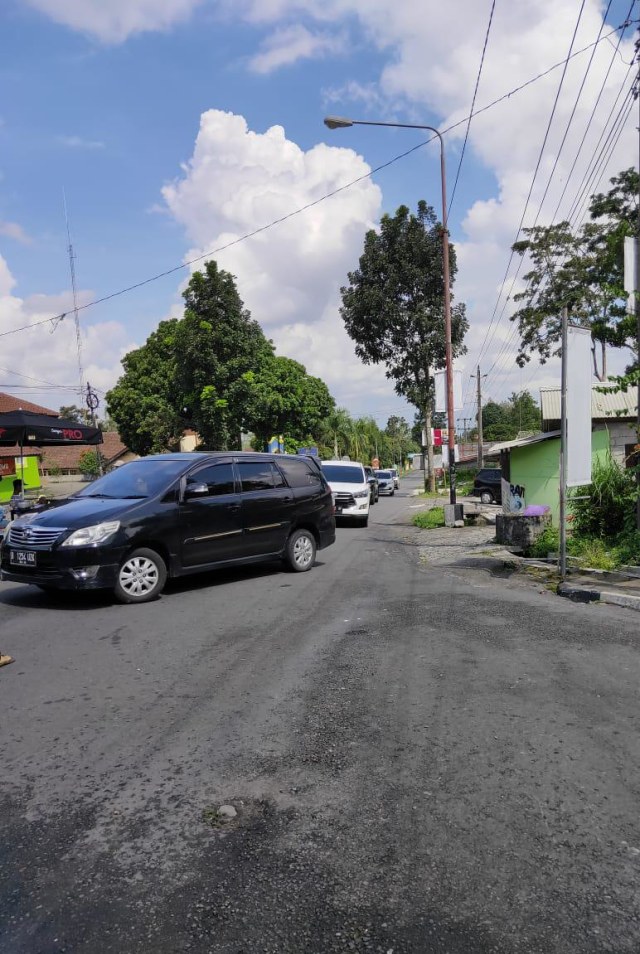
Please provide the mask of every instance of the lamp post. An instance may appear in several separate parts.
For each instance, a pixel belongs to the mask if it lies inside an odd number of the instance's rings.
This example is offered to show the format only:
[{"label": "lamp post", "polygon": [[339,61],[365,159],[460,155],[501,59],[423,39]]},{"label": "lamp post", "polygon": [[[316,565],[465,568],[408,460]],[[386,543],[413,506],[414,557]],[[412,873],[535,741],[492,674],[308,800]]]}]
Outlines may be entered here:
[{"label": "lamp post", "polygon": [[442,198],[442,229],[445,329],[445,368],[447,403],[448,441],[448,459],[450,498],[451,505],[456,503],[455,424],[455,416],[453,386],[453,371],[450,282],[449,242],[446,190],[446,169],[443,137],[437,128],[427,125],[421,125],[353,120],[349,118],[334,116],[327,116],[323,123],[330,129],[346,128],[357,125],[415,129],[432,131],[438,138],[440,145],[441,184]]}]

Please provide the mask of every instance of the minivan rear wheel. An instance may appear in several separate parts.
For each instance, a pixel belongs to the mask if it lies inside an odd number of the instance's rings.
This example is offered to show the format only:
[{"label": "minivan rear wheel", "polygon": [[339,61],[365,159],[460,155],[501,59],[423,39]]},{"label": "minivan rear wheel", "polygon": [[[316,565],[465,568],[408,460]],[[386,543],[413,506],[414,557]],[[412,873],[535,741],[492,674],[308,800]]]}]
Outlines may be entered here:
[{"label": "minivan rear wheel", "polygon": [[312,532],[305,529],[299,529],[291,534],[287,543],[286,552],[286,561],[291,570],[298,572],[304,572],[310,570],[315,562],[316,550],[316,542]]},{"label": "minivan rear wheel", "polygon": [[490,491],[486,490],[480,494],[480,499],[483,504],[489,504],[493,503],[494,499],[493,495]]},{"label": "minivan rear wheel", "polygon": [[122,562],[118,570],[117,580],[114,590],[115,596],[118,601],[124,603],[144,603],[157,598],[164,588],[167,577],[167,569],[164,561],[157,552],[147,548],[138,548],[127,555]]}]

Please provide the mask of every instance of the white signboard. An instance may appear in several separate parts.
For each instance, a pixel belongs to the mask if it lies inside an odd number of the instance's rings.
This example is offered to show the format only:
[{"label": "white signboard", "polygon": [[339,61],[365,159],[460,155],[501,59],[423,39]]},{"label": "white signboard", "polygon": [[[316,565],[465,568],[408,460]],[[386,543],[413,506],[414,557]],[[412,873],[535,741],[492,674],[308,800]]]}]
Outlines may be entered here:
[{"label": "white signboard", "polygon": [[636,271],[636,241],[634,237],[627,235],[624,239],[624,290],[628,294],[627,307],[627,312],[630,314],[635,314],[637,280]]},{"label": "white signboard", "polygon": [[[442,445],[442,459],[444,468],[449,466],[449,449],[448,445]],[[459,463],[460,456],[459,445],[455,444],[454,447],[454,460]]]},{"label": "white signboard", "polygon": [[[444,370],[434,372],[435,390],[435,406],[437,412],[446,412],[446,374]],[[453,377],[454,405],[454,411],[461,411],[463,406],[462,371],[453,370]]]},{"label": "white signboard", "polygon": [[572,487],[591,484],[592,447],[591,442],[591,337],[589,329],[568,326],[567,362],[567,486]]}]

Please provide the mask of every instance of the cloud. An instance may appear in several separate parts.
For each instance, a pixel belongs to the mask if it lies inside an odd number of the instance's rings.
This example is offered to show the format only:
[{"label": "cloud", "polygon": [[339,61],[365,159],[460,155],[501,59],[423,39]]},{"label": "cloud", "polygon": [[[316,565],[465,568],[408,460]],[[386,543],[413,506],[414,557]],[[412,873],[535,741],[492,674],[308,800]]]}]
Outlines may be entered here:
[{"label": "cloud", "polygon": [[[460,184],[468,189],[479,166],[496,180],[490,195],[479,198],[464,214],[457,193],[452,222],[462,219],[462,228],[453,236],[460,260],[455,294],[467,303],[471,326],[467,367],[473,370],[483,345],[482,364],[486,369],[496,362],[490,385],[497,386],[496,371],[506,362],[511,370],[499,382],[505,393],[521,380],[533,388],[549,369],[532,364],[523,375],[514,365],[518,342],[508,319],[513,310],[511,289],[520,260],[512,262],[499,300],[511,244],[515,241],[563,70],[558,69],[473,120]],[[255,25],[275,24],[293,16],[305,16],[311,23],[356,27],[384,59],[375,88],[360,85],[357,77],[343,87],[345,101],[359,99],[371,119],[386,118],[385,102],[405,105],[406,112],[445,128],[468,115],[487,23],[488,5],[472,0],[457,0],[456,19],[465,29],[451,29],[451,5],[431,3],[428,17],[414,0],[275,0],[244,0],[243,15]],[[633,39],[630,32],[618,56],[606,40],[598,45],[579,100],[578,95],[592,51],[588,51],[570,61],[523,225],[551,223],[564,187],[569,182],[556,221],[572,212],[572,221],[579,223],[589,193],[606,187],[609,176],[635,163],[637,144],[633,121],[628,121],[619,142],[597,176],[587,181],[585,201],[579,199],[580,185],[609,116],[616,113],[615,98],[624,84],[630,88],[633,77],[624,61],[633,61]],[[566,57],[580,7],[572,0],[514,0],[496,6],[476,107],[491,102]],[[598,0],[586,0],[576,37],[574,51],[594,42],[601,28],[603,4]],[[450,182],[455,173],[458,145],[465,132],[464,123],[446,137]],[[576,155],[610,64],[610,71],[581,154]],[[575,113],[565,145],[561,142],[575,106]],[[496,315],[489,340],[485,338],[494,311]],[[338,96],[330,94],[339,113]],[[436,195],[427,197],[439,208]],[[606,24],[604,34],[615,24]]]},{"label": "cloud", "polygon": [[58,23],[94,37],[104,43],[121,43],[131,36],[142,32],[166,30],[186,20],[202,0],[24,0],[32,7],[45,14]]},{"label": "cloud", "polygon": [[289,66],[302,59],[318,58],[330,54],[343,53],[346,47],[346,39],[344,35],[321,33],[313,33],[300,23],[276,30],[263,41],[262,50],[249,60],[251,69],[260,74],[266,74],[284,66]]},{"label": "cloud", "polygon": [[75,149],[97,150],[105,148],[105,143],[101,141],[86,139],[80,136],[74,135],[60,135],[56,137],[56,141],[61,145],[68,148]]},{"label": "cloud", "polygon": [[10,238],[22,244],[27,245],[32,244],[32,239],[18,223],[6,221],[0,221],[0,235]]},{"label": "cloud", "polygon": [[[30,385],[29,391],[15,390],[33,401],[55,409],[63,404],[78,403],[78,367],[75,329],[72,312],[73,303],[69,291],[53,295],[37,294],[24,299],[14,293],[16,282],[5,259],[0,255],[0,326],[4,335],[0,360],[3,389],[10,392],[12,387]],[[122,372],[120,361],[122,356],[134,346],[123,325],[116,321],[100,322],[89,325],[82,321],[82,358],[85,376],[93,386],[103,391],[112,386]],[[45,320],[66,311],[68,316],[54,327]],[[78,296],[80,305],[93,297],[92,292],[80,290]],[[26,325],[34,325],[33,329],[5,334]],[[59,391],[48,388],[45,382],[60,386]],[[38,383],[42,383],[43,390],[37,390]]]},{"label": "cloud", "polygon": [[[249,309],[275,343],[278,351],[303,362],[311,372],[324,378],[339,402],[346,402],[354,394],[382,388],[388,397],[391,389],[381,368],[366,367],[357,359],[338,312],[340,286],[345,280],[347,270],[357,264],[366,230],[374,225],[380,213],[381,190],[367,177],[352,188],[212,258],[237,277],[238,291]],[[237,237],[312,202],[345,183],[370,172],[367,165],[353,150],[319,144],[306,152],[288,139],[282,127],[274,126],[261,133],[249,129],[244,117],[216,110],[203,113],[193,154],[181,177],[162,189],[167,206],[193,243],[187,259],[232,241]]]}]

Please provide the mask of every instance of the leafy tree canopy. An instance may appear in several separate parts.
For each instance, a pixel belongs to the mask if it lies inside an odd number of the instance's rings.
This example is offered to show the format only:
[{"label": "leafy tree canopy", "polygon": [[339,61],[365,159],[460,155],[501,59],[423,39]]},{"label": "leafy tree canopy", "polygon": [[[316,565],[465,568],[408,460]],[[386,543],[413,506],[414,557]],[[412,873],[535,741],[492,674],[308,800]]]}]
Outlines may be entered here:
[{"label": "leafy tree canopy", "polygon": [[244,430],[254,432],[258,446],[262,447],[272,436],[282,434],[295,441],[312,442],[311,436],[334,409],[335,403],[326,385],[321,379],[308,375],[303,365],[287,357],[278,356],[264,360],[258,371],[248,371],[244,373],[235,387],[231,387],[232,398],[242,407],[242,422]]},{"label": "leafy tree canopy", "polygon": [[483,408],[483,436],[486,441],[505,441],[515,439],[520,432],[539,432],[541,427],[541,411],[529,391],[513,393],[507,401],[499,403],[491,400],[487,401]]},{"label": "leafy tree canopy", "polygon": [[[395,215],[382,216],[379,231],[371,230],[366,234],[358,269],[348,274],[349,286],[341,288],[342,302],[341,312],[348,334],[356,342],[355,352],[366,363],[385,364],[388,377],[393,380],[396,391],[418,407],[423,407],[431,399],[433,370],[445,367],[444,287],[442,252],[442,229],[432,208],[421,199],[415,216],[406,206],[400,206]],[[452,307],[452,338],[454,354],[464,353],[463,340],[468,324],[463,303]],[[455,248],[450,244],[450,271],[452,285],[456,272]]]},{"label": "leafy tree canopy", "polygon": [[626,313],[627,296],[624,290],[624,238],[637,232],[638,174],[632,167],[610,180],[613,188],[606,193],[591,196],[589,209],[590,219],[574,234],[568,222],[525,229],[526,238],[514,244],[514,252],[529,256],[532,267],[525,277],[528,287],[513,298],[522,304],[510,320],[517,322],[521,341],[517,362],[521,367],[536,353],[542,363],[559,350],[562,308],[567,306],[571,322],[591,329],[593,341],[599,342],[602,357],[599,369],[594,347],[594,370],[601,379],[606,377],[606,345],[637,352],[636,319]]},{"label": "leafy tree canopy", "polygon": [[178,319],[169,319],[161,322],[156,330],[152,332],[143,346],[125,355],[122,361],[124,373],[107,395],[109,413],[116,422],[121,439],[132,450],[142,456],[178,448],[181,434],[185,426],[184,402],[176,380],[176,330],[179,323]]}]

